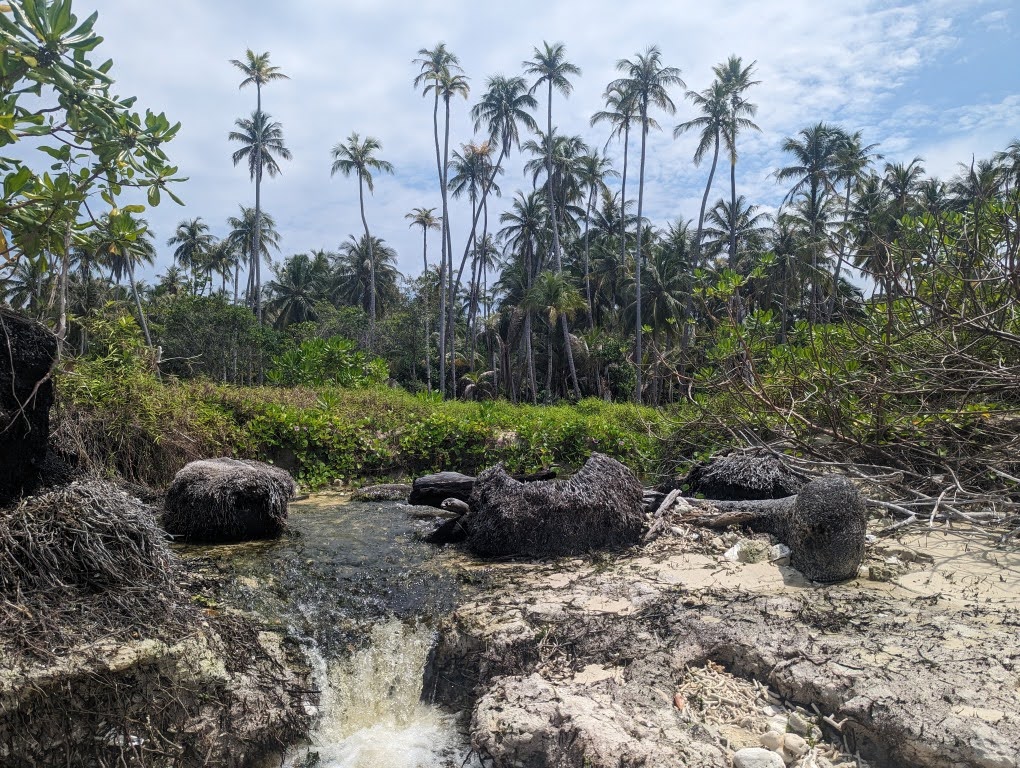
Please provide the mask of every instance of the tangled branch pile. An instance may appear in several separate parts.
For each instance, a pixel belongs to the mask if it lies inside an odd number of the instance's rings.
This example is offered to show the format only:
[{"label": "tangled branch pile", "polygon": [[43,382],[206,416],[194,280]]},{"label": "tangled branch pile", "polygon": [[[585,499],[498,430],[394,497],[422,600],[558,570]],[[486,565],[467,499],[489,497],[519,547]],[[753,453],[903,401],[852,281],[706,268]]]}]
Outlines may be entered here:
[{"label": "tangled branch pile", "polygon": [[183,620],[189,611],[181,589],[180,567],[162,530],[156,525],[154,510],[108,483],[92,481],[73,484],[21,502],[18,506],[0,512],[0,617],[5,628],[0,647],[44,657],[61,648],[99,638],[121,638],[154,625],[166,626]]}]

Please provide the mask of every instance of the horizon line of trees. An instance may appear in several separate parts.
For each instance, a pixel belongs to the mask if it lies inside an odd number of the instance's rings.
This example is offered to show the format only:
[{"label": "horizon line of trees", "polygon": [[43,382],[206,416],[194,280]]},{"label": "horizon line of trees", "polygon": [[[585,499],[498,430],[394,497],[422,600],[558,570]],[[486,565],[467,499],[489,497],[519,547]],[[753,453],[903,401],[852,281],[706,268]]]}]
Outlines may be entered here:
[{"label": "horizon line of trees", "polygon": [[[262,267],[282,245],[272,217],[261,208],[261,179],[281,173],[280,160],[291,159],[279,124],[262,110],[262,85],[287,78],[263,52],[230,62],[245,75],[239,87],[256,85],[256,110],[229,133],[235,165],[245,163],[255,187],[255,203],[227,221],[227,235],[216,239],[201,217],[181,221],[168,241],[175,260],[152,289],[136,281],[136,266],[155,263],[154,236],[136,206],[116,207],[66,238],[50,237],[34,257],[10,258],[0,280],[3,301],[64,326],[112,301],[129,301],[150,348],[162,341],[148,326],[146,306],[218,293],[220,302],[249,309],[258,324],[298,336],[336,331],[338,312],[348,332],[369,351],[391,356],[391,369],[401,382],[446,396],[499,396],[534,402],[594,396],[660,404],[683,396],[705,365],[754,374],[747,342],[725,335],[765,326],[778,346],[792,342],[805,326],[850,322],[882,311],[889,338],[898,322],[896,301],[908,302],[916,318],[953,315],[1012,344],[1009,313],[1020,285],[1016,266],[1020,140],[990,158],[970,161],[950,180],[927,177],[921,157],[905,163],[887,160],[858,132],[820,121],[782,142],[787,164],[772,173],[788,189],[775,215],[737,193],[739,137],[756,130],[755,66],[734,55],[714,67],[712,84],[700,91],[688,89],[678,69],[665,64],[656,45],[620,62],[590,123],[608,127],[607,143],[600,148],[558,132],[553,120],[555,99],[568,97],[581,70],[568,61],[564,44],[545,42],[522,65],[522,75],[491,77],[470,113],[478,136],[450,151],[451,104],[471,91],[457,57],[442,44],[419,50],[414,86],[432,98],[438,200],[406,213],[406,222],[422,232],[422,275],[411,281],[399,274],[393,249],[369,228],[364,197],[374,190],[374,174],[393,172],[378,139],[353,132],[331,149],[331,173],[357,177],[363,234],[350,236],[337,248],[292,255],[272,267],[272,279],[262,282]],[[673,136],[696,133],[695,166],[710,160],[698,216],[656,225],[643,215],[648,133],[675,112],[678,95],[691,102],[696,116],[673,126]],[[497,182],[514,150],[521,154],[532,188],[514,191],[502,212],[489,209],[503,191]],[[454,250],[449,199],[467,195],[471,210],[462,252]],[[728,195],[711,201],[720,161],[729,163]],[[622,166],[615,168],[606,151],[613,140],[622,142]],[[429,262],[429,237],[440,234],[439,263]],[[874,287],[869,300],[851,278],[855,271]],[[633,148],[637,154],[637,193],[629,190]],[[76,347],[87,350],[87,333],[77,333]],[[177,171],[158,169],[157,186]]]}]

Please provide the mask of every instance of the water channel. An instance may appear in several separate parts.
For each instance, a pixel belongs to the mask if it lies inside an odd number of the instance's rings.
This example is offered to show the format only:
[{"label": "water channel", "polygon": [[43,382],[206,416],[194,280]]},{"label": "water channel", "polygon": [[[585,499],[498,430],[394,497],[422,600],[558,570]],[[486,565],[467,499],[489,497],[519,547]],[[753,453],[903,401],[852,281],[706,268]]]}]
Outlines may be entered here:
[{"label": "water channel", "polygon": [[291,505],[288,533],[277,541],[229,545],[180,547],[181,554],[224,576],[224,600],[261,615],[268,624],[279,626],[304,643],[321,695],[310,743],[292,750],[283,764],[289,768],[452,768],[476,765],[469,754],[464,719],[421,700],[422,682],[429,652],[434,642],[436,620],[453,607],[461,589],[454,573],[444,564],[436,549],[418,539],[435,524],[415,517],[405,505],[389,502],[355,503],[338,494],[325,493]]}]

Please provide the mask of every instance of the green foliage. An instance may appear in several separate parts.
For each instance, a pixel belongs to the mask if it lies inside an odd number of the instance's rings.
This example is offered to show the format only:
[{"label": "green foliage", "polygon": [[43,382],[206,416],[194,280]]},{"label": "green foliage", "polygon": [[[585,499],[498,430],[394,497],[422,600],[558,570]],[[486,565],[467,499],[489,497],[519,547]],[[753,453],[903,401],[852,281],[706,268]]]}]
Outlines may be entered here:
[{"label": "green foliage", "polygon": [[303,341],[297,349],[290,349],[273,359],[271,368],[267,373],[267,380],[271,383],[284,386],[314,386],[333,385],[346,388],[351,388],[381,383],[388,379],[388,369],[385,361],[379,358],[369,358],[357,348],[353,341],[339,337],[333,337],[329,339],[313,338]]}]

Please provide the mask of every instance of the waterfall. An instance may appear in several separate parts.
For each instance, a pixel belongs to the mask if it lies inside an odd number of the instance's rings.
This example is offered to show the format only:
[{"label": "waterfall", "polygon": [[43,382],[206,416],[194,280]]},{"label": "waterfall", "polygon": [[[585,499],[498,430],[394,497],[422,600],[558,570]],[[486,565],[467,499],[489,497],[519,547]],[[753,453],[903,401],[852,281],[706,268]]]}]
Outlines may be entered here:
[{"label": "waterfall", "polygon": [[311,736],[312,744],[285,763],[290,768],[457,768],[479,764],[468,761],[464,735],[458,728],[454,717],[420,701],[425,665],[435,634],[425,627],[391,619],[373,626],[368,644],[347,658],[334,660],[315,659],[321,687],[320,717]]}]

